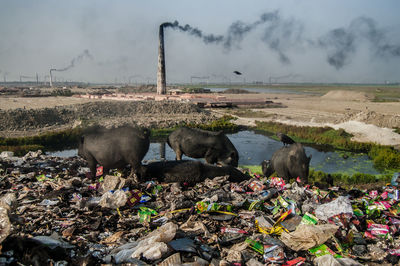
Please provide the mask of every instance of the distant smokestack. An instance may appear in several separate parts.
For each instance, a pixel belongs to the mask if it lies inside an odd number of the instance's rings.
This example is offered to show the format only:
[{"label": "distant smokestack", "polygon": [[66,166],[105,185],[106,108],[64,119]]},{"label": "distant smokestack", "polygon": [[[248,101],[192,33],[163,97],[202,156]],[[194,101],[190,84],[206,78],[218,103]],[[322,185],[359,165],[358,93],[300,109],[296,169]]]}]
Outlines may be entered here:
[{"label": "distant smokestack", "polygon": [[55,71],[57,69],[50,69],[50,85],[51,89],[53,86],[52,73],[52,71]]},{"label": "distant smokestack", "polygon": [[158,62],[157,83],[157,94],[166,94],[166,84],[165,65],[164,44],[164,26],[162,23],[159,28],[159,49]]}]

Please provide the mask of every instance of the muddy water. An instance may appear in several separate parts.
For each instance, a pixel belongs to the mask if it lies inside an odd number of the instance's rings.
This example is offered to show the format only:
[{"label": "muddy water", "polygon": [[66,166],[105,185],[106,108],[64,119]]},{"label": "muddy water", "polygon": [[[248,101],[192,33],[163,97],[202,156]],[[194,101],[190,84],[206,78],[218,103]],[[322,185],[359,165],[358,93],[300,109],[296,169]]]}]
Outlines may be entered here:
[{"label": "muddy water", "polygon": [[[351,174],[358,172],[372,174],[379,174],[379,172],[374,168],[371,160],[364,154],[346,154],[350,157],[346,159],[343,158],[343,153],[336,151],[320,151],[312,147],[305,146],[307,156],[313,155],[310,164],[311,168],[329,173],[338,173],[336,172]],[[249,131],[241,131],[241,132],[227,135],[238,150],[239,154],[239,165],[260,165],[263,160],[271,158],[272,154],[283,145],[282,143],[274,140],[266,136]],[[159,143],[151,143],[150,148],[144,159],[145,161],[154,160],[160,160],[163,145]],[[65,157],[76,156],[78,151],[74,149],[49,153],[55,156]],[[165,143],[165,158],[168,160],[175,160],[175,154],[171,148]]]}]

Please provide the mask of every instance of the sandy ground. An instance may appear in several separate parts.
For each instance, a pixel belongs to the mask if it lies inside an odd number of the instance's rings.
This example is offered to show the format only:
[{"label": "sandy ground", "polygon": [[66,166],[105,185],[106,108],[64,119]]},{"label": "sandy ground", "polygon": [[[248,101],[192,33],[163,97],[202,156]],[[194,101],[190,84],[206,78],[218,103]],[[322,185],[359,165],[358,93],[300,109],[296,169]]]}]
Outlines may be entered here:
[{"label": "sandy ground", "polygon": [[[394,133],[393,128],[400,128],[400,102],[372,102],[366,97],[360,97],[359,93],[355,93],[342,91],[331,95],[322,96],[283,94],[257,94],[257,97],[265,97],[265,99],[281,103],[286,108],[264,108],[250,109],[257,113],[257,117],[238,117],[235,123],[250,126],[255,125],[255,121],[272,121],[301,126],[328,126],[337,129],[342,128],[346,131],[354,135],[353,140],[363,142],[373,142],[386,145],[400,146],[400,134]],[[228,97],[254,97],[254,95],[231,95]]]},{"label": "sandy ground", "polygon": [[70,105],[83,103],[91,101],[99,101],[95,99],[78,98],[72,97],[63,97],[57,96],[59,97],[0,97],[0,109],[5,110],[20,108],[32,109],[45,108],[49,108],[57,106]]},{"label": "sandy ground", "polygon": [[[263,99],[272,101],[276,103],[281,103],[284,108],[264,108],[250,109],[258,114],[256,118],[239,116],[235,123],[243,125],[255,125],[254,121],[275,121],[294,125],[313,126],[329,126],[337,129],[342,128],[348,132],[354,134],[354,140],[362,142],[374,142],[386,145],[400,146],[400,135],[393,132],[392,128],[400,128],[400,102],[371,102],[368,96],[356,92],[338,91],[323,96],[319,96],[299,94],[269,94],[265,93],[259,94],[224,94],[227,98],[238,99]],[[75,104],[82,103],[95,100],[70,97],[48,97],[42,98],[36,97],[10,98],[0,97],[0,109],[4,110],[18,108],[41,108]],[[215,109],[214,111],[220,114],[225,113],[228,109]]]}]

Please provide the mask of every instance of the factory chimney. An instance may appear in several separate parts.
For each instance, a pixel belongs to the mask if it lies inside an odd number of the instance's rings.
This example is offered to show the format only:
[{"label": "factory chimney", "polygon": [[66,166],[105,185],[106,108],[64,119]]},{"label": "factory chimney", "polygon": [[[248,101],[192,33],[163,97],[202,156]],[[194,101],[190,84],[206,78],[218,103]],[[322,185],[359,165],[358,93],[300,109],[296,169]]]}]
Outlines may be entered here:
[{"label": "factory chimney", "polygon": [[54,87],[53,86],[52,74],[52,70],[53,71],[57,69],[50,69],[50,88]]},{"label": "factory chimney", "polygon": [[165,65],[164,44],[164,26],[162,23],[159,28],[159,47],[158,62],[157,83],[157,94],[166,94],[166,84]]}]

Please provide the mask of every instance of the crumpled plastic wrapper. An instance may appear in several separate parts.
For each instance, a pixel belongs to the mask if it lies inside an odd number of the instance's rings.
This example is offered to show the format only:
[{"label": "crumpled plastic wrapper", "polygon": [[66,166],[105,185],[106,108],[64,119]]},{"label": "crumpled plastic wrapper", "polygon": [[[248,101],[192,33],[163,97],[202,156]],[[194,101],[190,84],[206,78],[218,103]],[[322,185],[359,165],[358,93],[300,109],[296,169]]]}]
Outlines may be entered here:
[{"label": "crumpled plastic wrapper", "polygon": [[300,187],[296,182],[291,188],[292,189],[284,191],[283,196],[286,197],[287,197],[297,202],[302,202],[307,198],[305,193],[305,189],[304,187]]},{"label": "crumpled plastic wrapper", "polygon": [[7,237],[10,234],[11,230],[11,222],[10,222],[8,214],[11,208],[15,208],[16,201],[16,197],[14,193],[9,193],[0,198],[0,243],[2,243]]},{"label": "crumpled plastic wrapper", "polygon": [[125,205],[128,199],[128,198],[125,192],[121,190],[118,190],[113,193],[111,192],[106,192],[101,198],[99,204],[101,207],[106,208],[116,209]]},{"label": "crumpled plastic wrapper", "polygon": [[110,253],[111,254],[104,259],[107,263],[111,262],[111,258],[112,256],[116,263],[123,263],[130,262],[142,256],[150,260],[156,260],[161,258],[164,254],[168,252],[168,247],[167,243],[174,239],[178,227],[179,226],[171,222],[168,222],[139,240],[138,242],[129,243],[117,248]]},{"label": "crumpled plastic wrapper", "polygon": [[121,189],[126,186],[126,179],[121,177],[109,175],[104,176],[104,180],[101,186],[101,191],[106,192],[113,190],[116,190]]},{"label": "crumpled plastic wrapper", "polygon": [[194,234],[202,234],[206,237],[210,237],[210,234],[206,227],[202,222],[198,221],[193,221],[193,218],[189,218],[186,222],[181,225],[180,228],[182,231]]},{"label": "crumpled plastic wrapper", "polygon": [[0,207],[0,242],[1,244],[4,240],[10,234],[11,228],[11,224],[8,215],[8,208],[2,205]]},{"label": "crumpled plastic wrapper", "polygon": [[332,255],[328,254],[316,258],[314,261],[315,265],[320,266],[363,266],[360,263],[350,258],[339,258],[335,259]]},{"label": "crumpled plastic wrapper", "polygon": [[303,250],[307,250],[315,246],[320,245],[324,243],[337,231],[339,227],[335,225],[330,224],[314,225],[300,224],[294,232],[289,233],[283,232],[280,239],[287,246],[296,251]]},{"label": "crumpled plastic wrapper", "polygon": [[369,254],[372,258],[373,260],[378,261],[382,260],[387,256],[387,252],[386,252],[380,247],[379,246],[378,242],[377,244],[373,245],[369,245],[368,248]]},{"label": "crumpled plastic wrapper", "polygon": [[133,252],[132,257],[139,258],[142,256],[146,258],[146,259],[153,260],[159,259],[168,251],[168,247],[166,243],[160,242],[156,242],[151,244],[145,245],[140,245],[137,250]]},{"label": "crumpled plastic wrapper", "polygon": [[343,196],[339,196],[338,198],[328,203],[318,206],[315,210],[315,216],[320,220],[327,221],[330,217],[343,213],[348,213],[353,214],[353,209],[350,201],[348,197]]}]

